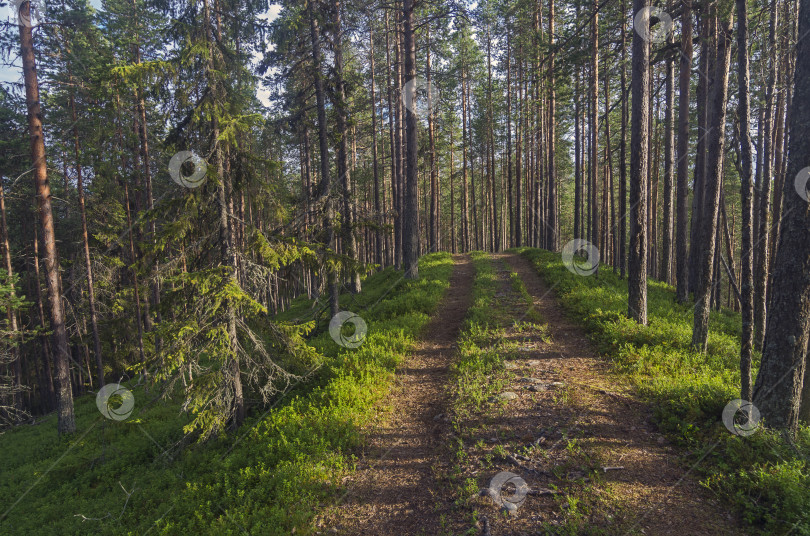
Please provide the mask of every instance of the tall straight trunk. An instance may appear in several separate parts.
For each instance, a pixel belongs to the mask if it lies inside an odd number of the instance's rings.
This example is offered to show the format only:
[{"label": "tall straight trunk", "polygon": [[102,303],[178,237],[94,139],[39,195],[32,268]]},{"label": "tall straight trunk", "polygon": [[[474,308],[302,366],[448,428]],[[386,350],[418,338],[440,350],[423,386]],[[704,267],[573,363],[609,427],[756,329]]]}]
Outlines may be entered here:
[{"label": "tall straight trunk", "polygon": [[[627,265],[627,164],[626,148],[628,119],[628,96],[626,75],[627,71],[626,50],[626,23],[622,21],[621,32],[622,51],[621,56],[621,88],[622,96],[621,115],[620,164],[620,176],[619,199],[620,205],[619,214],[620,222],[619,257],[620,275],[624,279]],[[626,0],[622,0],[622,13],[627,14]]]},{"label": "tall straight trunk", "polygon": [[493,102],[491,44],[491,39],[490,28],[488,24],[487,29],[487,134],[488,138],[487,147],[487,175],[488,195],[491,200],[490,213],[490,238],[492,251],[499,251],[499,231],[495,181],[494,144],[494,121]]},{"label": "tall straight trunk", "polygon": [[767,307],[768,299],[767,295],[768,289],[770,227],[769,222],[771,190],[770,190],[773,173],[773,112],[777,61],[776,36],[778,21],[778,2],[772,0],[770,10],[770,23],[768,41],[768,75],[766,83],[766,97],[764,117],[764,132],[762,170],[759,187],[759,216],[758,223],[759,227],[754,256],[755,274],[755,335],[754,344],[756,349],[762,349],[765,336]]},{"label": "tall straight trunk", "polygon": [[449,121],[449,152],[449,163],[450,167],[448,180],[450,187],[450,233],[451,253],[455,254],[457,251],[457,239],[455,211],[455,189],[454,148],[454,122],[452,116]]},{"label": "tall straight trunk", "polygon": [[[8,330],[10,331],[10,340],[12,360],[14,373],[13,377],[14,405],[19,410],[23,410],[22,397],[22,365],[21,346],[22,342],[18,337],[18,330],[17,313],[10,304],[7,309]],[[12,302],[16,299],[16,292],[14,281],[14,274],[12,265],[6,213],[4,188],[0,181],[0,242],[3,252],[3,266],[6,271],[7,281],[9,288],[9,295]]]},{"label": "tall straight trunk", "polygon": [[753,211],[753,183],[752,142],[750,132],[750,80],[748,47],[747,0],[736,0],[738,24],[737,33],[738,68],[737,72],[739,95],[738,115],[740,123],[740,145],[742,225],[740,300],[742,327],[740,358],[741,384],[741,399],[750,401],[752,396],[752,373],[754,300],[752,219]]},{"label": "tall straight trunk", "polygon": [[598,46],[599,2],[595,0],[593,5],[595,10],[591,23],[591,80],[590,97],[591,101],[590,120],[590,163],[591,183],[590,187],[591,213],[591,228],[592,234],[591,242],[601,253],[600,234],[600,226],[598,204],[598,119],[599,115],[598,108],[599,66]]},{"label": "tall straight trunk", "polygon": [[[328,235],[328,242],[331,248],[336,251],[336,240],[333,223],[332,183],[330,175],[327,125],[326,118],[325,91],[321,66],[320,33],[318,21],[314,13],[313,6],[314,0],[308,0],[307,8],[310,25],[310,34],[317,110],[321,176],[319,187],[319,198],[324,200],[325,204],[324,224]],[[327,282],[329,293],[330,313],[332,317],[339,313],[339,293],[335,274],[333,270],[327,270]]]},{"label": "tall straight trunk", "polygon": [[[236,258],[228,214],[229,210],[229,193],[230,187],[225,166],[225,157],[223,148],[219,141],[220,130],[217,116],[212,117],[212,137],[215,143],[214,152],[218,180],[217,189],[217,200],[219,207],[219,240],[221,265],[232,269],[229,278],[236,279],[237,275]],[[246,411],[237,350],[238,346],[236,327],[236,313],[234,304],[228,301],[224,306],[223,322],[227,331],[228,343],[228,357],[225,367],[233,394],[230,411],[232,424],[237,427],[244,422]],[[203,15],[205,23],[205,33],[208,43],[206,73],[208,83],[214,99],[218,99],[219,89],[214,73],[216,67],[213,42],[222,40],[220,35],[215,35],[211,23],[208,0],[203,0]]]},{"label": "tall straight trunk", "polygon": [[[21,56],[24,79],[34,183],[40,218],[46,279],[50,308],[53,355],[56,369],[57,393],[58,432],[62,434],[76,432],[76,422],[73,404],[73,396],[69,368],[70,355],[62,303],[53,214],[51,201],[52,197],[47,175],[47,168],[39,93],[32,30],[31,26],[19,25],[19,31],[21,43]],[[30,17],[30,2],[24,1],[19,12],[22,17]]]},{"label": "tall straight trunk", "polygon": [[377,225],[375,232],[375,262],[382,267],[384,264],[383,258],[384,254],[383,239],[383,222],[381,202],[381,190],[378,163],[377,130],[377,114],[375,88],[376,88],[375,73],[374,42],[373,23],[369,20],[369,49],[370,71],[371,82],[370,87],[370,98],[372,121],[372,157],[374,192],[374,209],[376,216],[375,220]]},{"label": "tall straight trunk", "polygon": [[[47,329],[41,288],[39,258],[39,242],[36,221],[33,221],[31,236],[26,236],[34,248],[27,268],[29,275],[29,296],[35,296],[36,321],[32,317],[32,323],[36,323],[42,333],[46,333]],[[41,334],[36,337],[41,351],[42,363],[42,373],[40,383],[41,406],[45,412],[49,412],[56,407],[56,397],[54,385],[52,361],[48,337]],[[26,217],[22,220],[27,230],[28,217]]]},{"label": "tall straight trunk", "polygon": [[506,55],[507,69],[506,87],[507,105],[507,116],[506,120],[507,138],[507,199],[506,210],[508,215],[509,225],[509,233],[507,243],[507,247],[511,247],[515,242],[515,223],[513,197],[513,178],[512,145],[512,61],[511,34],[507,34],[507,51]]},{"label": "tall straight trunk", "polygon": [[[117,184],[124,189],[125,199],[124,207],[126,211],[127,229],[131,230],[127,234],[129,246],[130,262],[130,270],[132,278],[135,303],[135,312],[136,316],[135,321],[137,329],[137,337],[139,356],[139,363],[144,365],[145,359],[143,337],[143,325],[144,319],[142,314],[140,292],[137,273],[135,266],[137,259],[136,251],[134,242],[134,229],[132,220],[128,181],[120,176]],[[125,171],[128,167],[126,153],[123,149],[124,143],[120,119],[118,120],[116,131],[117,144],[121,157],[121,169]],[[116,117],[119,117],[120,105],[119,95],[116,92]],[[145,368],[144,369],[144,375],[146,375]]]},{"label": "tall straight trunk", "polygon": [[462,86],[461,90],[462,106],[462,184],[462,205],[461,209],[462,229],[462,252],[469,251],[471,247],[469,221],[469,212],[468,171],[468,143],[467,116],[468,105],[467,104],[467,80],[466,65],[462,65]]},{"label": "tall straight trunk", "polygon": [[80,146],[74,95],[70,94],[70,102],[73,125],[74,145],[76,164],[78,202],[80,211],[82,230],[83,251],[88,288],[88,298],[95,359],[97,369],[99,389],[105,384],[101,345],[98,326],[94,280],[89,247],[89,237],[87,223],[82,168],[80,160]]},{"label": "tall straight trunk", "polygon": [[613,197],[613,168],[611,144],[611,136],[609,116],[610,116],[610,85],[609,74],[607,71],[604,76],[605,114],[605,157],[604,161],[605,171],[605,187],[603,190],[603,197],[604,235],[605,239],[603,243],[606,255],[614,265],[614,273],[616,267],[615,263],[616,257],[614,250],[615,238],[615,213]]},{"label": "tall straight trunk", "polygon": [[692,25],[691,0],[684,0],[683,6],[679,77],[679,100],[677,150],[677,173],[675,253],[675,261],[676,297],[678,302],[683,303],[688,299],[688,269],[687,246],[688,218],[688,176],[689,164],[688,151],[690,127],[689,109],[690,95],[690,83],[692,56]]},{"label": "tall straight trunk", "polygon": [[393,228],[392,239],[393,249],[391,253],[391,263],[398,267],[399,236],[398,232],[399,224],[399,217],[397,213],[397,190],[400,160],[399,155],[399,133],[396,118],[399,106],[395,106],[391,77],[394,73],[391,64],[390,52],[391,48],[389,18],[388,11],[386,11],[385,20],[386,52],[386,76],[389,131],[389,135],[391,166],[391,193],[392,202],[391,207],[393,214]]},{"label": "tall straight trunk", "polygon": [[[145,188],[145,206],[150,210],[154,210],[154,199],[149,146],[148,141],[145,105],[142,88],[138,86],[135,93],[136,101],[136,125],[139,142],[140,158],[143,168],[143,176]],[[154,264],[153,269],[154,276],[150,286],[152,308],[155,312],[156,320],[160,322],[160,313],[159,309],[160,297],[158,278],[158,267]],[[156,238],[156,227],[154,218],[150,218],[149,225],[150,237],[153,243]],[[136,64],[140,64],[141,60],[137,34],[136,34],[135,57]],[[159,349],[160,343],[156,337],[156,345]],[[133,0],[133,8],[136,2]],[[151,317],[147,320],[151,323]]]},{"label": "tall straight trunk", "polygon": [[[646,217],[647,207],[646,174],[649,142],[648,135],[649,110],[647,105],[650,93],[650,53],[649,44],[638,31],[633,33],[632,50],[632,89],[631,142],[630,199],[630,237],[628,267],[628,316],[643,325],[647,325],[647,240]],[[649,5],[647,0],[633,0],[633,13],[638,13]],[[649,9],[641,22],[643,28],[649,30]]]},{"label": "tall straight trunk", "polygon": [[395,22],[395,35],[396,39],[395,48],[395,91],[397,142],[397,151],[398,169],[396,195],[396,203],[397,223],[396,230],[398,237],[397,268],[403,267],[404,259],[404,231],[405,225],[404,221],[405,215],[404,205],[406,164],[405,157],[405,109],[403,104],[404,72],[403,51],[404,47],[403,42],[402,20]]},{"label": "tall straight trunk", "polygon": [[559,227],[557,209],[557,175],[555,155],[556,147],[556,93],[554,72],[555,66],[555,7],[554,0],[549,0],[548,15],[549,40],[548,95],[548,113],[549,117],[548,126],[548,195],[547,248],[552,251],[557,251],[559,247]]},{"label": "tall straight trunk", "polygon": [[698,140],[697,140],[693,186],[694,194],[692,202],[692,214],[689,251],[688,284],[689,292],[694,292],[697,287],[701,254],[700,249],[701,245],[700,238],[701,229],[705,223],[702,216],[703,212],[706,168],[706,139],[709,133],[708,118],[708,76],[704,74],[713,72],[712,48],[711,44],[712,26],[713,21],[704,10],[701,15],[701,50],[699,68],[701,75],[698,80],[697,91]]},{"label": "tall straight trunk", "polygon": [[[810,416],[810,400],[800,398],[807,366],[806,361],[810,331],[810,219],[810,205],[792,188],[785,188],[783,199],[784,214],[774,267],[774,274],[761,365],[754,389],[753,401],[768,426],[774,428],[785,428],[795,432],[800,419],[807,421]],[[788,119],[790,132],[789,155],[786,171],[789,179],[794,180],[810,160],[810,152],[807,142],[810,137],[810,41],[800,38],[797,42],[793,109]],[[799,35],[804,35],[810,31],[810,0],[800,0]]]},{"label": "tall straight trunk", "polygon": [[574,239],[582,238],[584,231],[582,228],[583,200],[583,190],[581,182],[582,178],[581,145],[581,135],[580,88],[580,79],[578,69],[574,69],[573,76],[575,77],[574,92],[574,166]]},{"label": "tall straight trunk", "polygon": [[[673,58],[670,54],[666,59],[665,74],[665,109],[664,142],[664,177],[663,200],[663,219],[660,279],[671,285],[672,282],[673,228],[675,153],[675,114],[674,107],[675,103],[674,84],[675,71]],[[667,44],[672,45],[671,32],[667,37]],[[671,11],[671,1],[668,7]]]},{"label": "tall straight trunk", "polygon": [[[332,28],[334,33],[335,79],[335,106],[337,113],[338,146],[337,151],[337,172],[340,178],[342,187],[342,205],[343,211],[341,223],[343,253],[353,259],[360,261],[355,232],[355,221],[353,191],[353,186],[349,164],[349,153],[348,144],[349,132],[347,122],[347,101],[343,71],[343,49],[342,10],[340,0],[333,0],[333,21]],[[360,273],[356,270],[352,270],[348,275],[352,292],[357,293],[361,291]]]},{"label": "tall straight trunk", "polygon": [[[430,175],[430,189],[429,236],[429,251],[434,252],[440,250],[439,233],[440,219],[439,212],[440,208],[439,201],[439,188],[436,157],[435,130],[435,116],[433,103],[429,101],[428,112],[429,157]],[[429,23],[426,28],[427,33],[426,52],[426,72],[428,91],[428,100],[432,89],[432,73],[430,47],[431,47],[430,32]]]},{"label": "tall straight trunk", "polygon": [[[418,245],[419,241],[418,196],[418,170],[417,153],[418,149],[417,130],[417,117],[413,110],[408,109],[405,113],[406,133],[406,167],[404,191],[403,261],[406,277],[410,279],[418,279]],[[403,0],[404,44],[404,51],[405,83],[403,90],[407,93],[405,98],[406,102],[415,102],[415,89],[413,81],[416,76],[416,57],[414,27],[414,0]]]},{"label": "tall straight trunk", "polygon": [[729,14],[727,22],[717,18],[717,14],[713,13],[716,23],[716,59],[714,63],[715,68],[709,90],[708,112],[710,129],[707,147],[707,165],[705,179],[705,200],[702,229],[698,235],[700,242],[700,259],[698,285],[695,290],[694,323],[693,327],[692,346],[700,351],[705,351],[707,343],[712,290],[719,208],[722,178],[729,68],[731,52],[731,29],[733,16]]},{"label": "tall straight trunk", "polygon": [[518,111],[516,123],[516,144],[515,167],[515,246],[520,248],[523,244],[522,205],[522,169],[521,165],[522,161],[522,150],[523,139],[526,135],[522,128],[522,118],[525,114],[523,104],[523,75],[522,62],[523,50],[521,45],[518,52],[517,62],[518,72],[517,76],[518,104]]}]

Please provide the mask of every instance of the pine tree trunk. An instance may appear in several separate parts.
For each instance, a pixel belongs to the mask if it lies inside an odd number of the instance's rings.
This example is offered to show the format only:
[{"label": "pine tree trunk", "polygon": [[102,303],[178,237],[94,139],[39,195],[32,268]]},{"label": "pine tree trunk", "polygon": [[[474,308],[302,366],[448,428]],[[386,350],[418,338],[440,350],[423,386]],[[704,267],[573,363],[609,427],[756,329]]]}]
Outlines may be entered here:
[{"label": "pine tree trunk", "polygon": [[[404,190],[403,262],[406,277],[410,279],[418,279],[419,235],[418,202],[418,177],[417,154],[418,149],[417,130],[417,117],[413,110],[406,110],[405,114],[406,132],[406,168]],[[405,77],[403,89],[406,93],[405,102],[415,102],[415,87],[413,82],[416,76],[416,56],[414,30],[414,0],[403,0],[404,44],[404,57]]]},{"label": "pine tree trunk", "polygon": [[[627,262],[627,165],[626,147],[628,118],[628,96],[626,74],[626,53],[627,49],[626,40],[626,23],[622,21],[621,32],[622,51],[621,56],[621,90],[622,94],[620,154],[620,182],[619,193],[620,207],[619,211],[620,225],[619,262],[621,279],[625,277]],[[626,1],[622,0],[622,13],[627,13]]]},{"label": "pine tree trunk", "polygon": [[722,21],[716,18],[715,8],[712,8],[712,16],[715,20],[716,51],[715,68],[709,88],[709,97],[707,114],[709,118],[709,140],[707,148],[704,203],[701,230],[698,234],[700,252],[698,285],[695,289],[694,323],[693,327],[692,346],[702,352],[706,350],[711,302],[711,293],[714,280],[713,272],[717,242],[717,230],[722,179],[729,69],[731,50],[731,29],[733,16],[729,15],[729,21]]},{"label": "pine tree trunk", "polygon": [[101,345],[98,326],[94,281],[89,246],[89,237],[87,227],[87,223],[83,182],[82,167],[80,161],[80,146],[74,97],[71,93],[70,98],[71,113],[73,123],[74,145],[76,164],[78,201],[79,205],[82,228],[83,251],[88,288],[88,299],[95,358],[100,389],[104,384],[104,375]]},{"label": "pine tree trunk", "polygon": [[[21,348],[22,340],[18,339],[18,330],[17,313],[10,304],[7,310],[8,329],[10,333],[10,341],[12,360],[14,373],[13,377],[14,405],[18,410],[22,410],[22,361]],[[10,289],[9,293],[10,299],[14,301],[16,294],[8,233],[4,188],[0,181],[0,242],[3,252],[3,266],[6,272],[7,280]]]},{"label": "pine tree trunk", "polygon": [[375,72],[374,43],[373,23],[369,22],[369,50],[370,72],[371,81],[370,88],[370,98],[372,121],[372,158],[374,193],[374,210],[376,215],[375,246],[375,262],[382,267],[384,266],[383,227],[383,222],[381,202],[381,190],[378,163],[377,130],[377,114],[375,90],[376,89]]},{"label": "pine tree trunk", "polygon": [[[810,204],[792,188],[785,188],[783,200],[784,210],[780,240],[774,265],[774,274],[761,365],[754,389],[753,401],[769,427],[796,430],[800,418],[807,419],[810,415],[810,400],[801,400],[810,330]],[[786,170],[788,179],[794,180],[810,160],[810,149],[806,141],[810,138],[810,41],[799,38],[797,46],[793,108],[789,120],[790,139],[789,150],[790,157]],[[810,0],[800,0],[799,36],[810,31]]]},{"label": "pine tree trunk", "polygon": [[[42,230],[43,253],[45,265],[45,272],[51,316],[52,346],[56,369],[57,391],[58,432],[62,434],[76,432],[76,427],[69,367],[70,356],[62,302],[54,223],[51,201],[51,193],[47,175],[47,168],[34,47],[31,26],[19,25],[21,45],[21,57],[24,77],[34,183]],[[20,13],[22,17],[30,17],[30,2],[26,1],[21,6]]]},{"label": "pine tree trunk", "polygon": [[677,141],[677,190],[676,197],[677,203],[675,247],[676,281],[676,298],[678,302],[683,303],[688,299],[688,270],[687,243],[688,221],[688,177],[689,161],[688,154],[690,121],[689,112],[691,64],[692,60],[692,23],[691,0],[684,0],[683,6],[680,59],[679,84],[678,134]]},{"label": "pine tree trunk", "polygon": [[752,397],[752,373],[751,368],[753,353],[753,316],[754,302],[752,222],[753,208],[752,155],[752,142],[750,132],[750,82],[748,44],[748,17],[746,0],[736,0],[738,22],[737,35],[738,69],[737,75],[739,92],[738,101],[739,105],[737,114],[740,122],[740,146],[742,223],[741,265],[740,286],[742,328],[740,358],[741,384],[741,399],[750,401]]},{"label": "pine tree trunk", "polygon": [[559,226],[557,210],[557,174],[555,154],[556,150],[556,93],[554,73],[555,65],[555,7],[554,0],[549,0],[548,14],[549,42],[548,93],[548,113],[549,117],[548,126],[548,194],[547,248],[552,251],[557,251],[559,247]]},{"label": "pine tree trunk", "polygon": [[[646,219],[647,207],[646,176],[649,141],[648,137],[649,111],[648,104],[650,92],[649,44],[638,31],[633,33],[632,50],[632,79],[631,83],[632,101],[631,129],[630,204],[630,237],[628,267],[628,316],[643,325],[647,325],[647,238]],[[638,13],[649,5],[647,0],[633,0],[633,12]],[[642,22],[644,28],[649,29],[650,22],[648,14]]]},{"label": "pine tree trunk", "polygon": [[590,127],[590,154],[589,159],[591,179],[590,189],[591,210],[591,241],[597,250],[601,253],[599,212],[598,207],[598,134],[599,128],[598,119],[599,115],[598,108],[599,68],[598,41],[599,37],[598,32],[599,16],[598,12],[599,2],[595,0],[593,4],[595,12],[591,21],[591,65],[590,112],[591,116]]},{"label": "pine tree trunk", "polygon": [[[664,134],[664,174],[663,209],[663,240],[661,254],[661,260],[660,279],[671,285],[672,282],[673,228],[675,153],[675,118],[674,107],[675,103],[674,86],[675,69],[673,59],[671,55],[666,60],[665,102],[666,110]],[[672,33],[667,35],[667,44],[672,45]],[[671,12],[671,1],[668,6]]]},{"label": "pine tree trunk", "polygon": [[754,262],[755,270],[755,337],[754,341],[755,349],[762,350],[765,334],[768,297],[769,252],[770,230],[769,220],[770,206],[773,152],[774,145],[772,137],[773,117],[777,56],[776,41],[778,3],[774,0],[771,2],[770,23],[768,42],[769,70],[766,85],[766,97],[764,117],[762,171],[759,187],[759,214],[758,223],[759,227],[755,244]]},{"label": "pine tree trunk", "polygon": [[[353,201],[353,187],[349,162],[347,111],[346,95],[343,72],[343,36],[341,12],[341,5],[339,0],[334,0],[332,8],[334,17],[332,28],[334,33],[335,79],[335,106],[337,113],[338,147],[337,152],[337,172],[340,178],[342,187],[342,202],[343,212],[341,220],[341,229],[343,253],[354,260],[359,260],[355,230],[355,219]],[[353,269],[348,275],[352,293],[358,293],[362,290],[359,272]]]},{"label": "pine tree trunk", "polygon": [[[328,126],[326,122],[326,112],[324,82],[321,67],[320,34],[318,22],[314,15],[312,3],[316,0],[308,0],[307,8],[310,25],[310,34],[316,95],[319,141],[321,176],[319,187],[319,199],[323,199],[325,203],[325,211],[324,222],[328,235],[328,242],[331,248],[336,251],[336,239],[333,220],[334,214],[332,195],[332,181],[330,175],[328,143]],[[333,269],[327,269],[327,282],[329,294],[330,315],[335,316],[339,311],[339,296],[335,273]]]}]

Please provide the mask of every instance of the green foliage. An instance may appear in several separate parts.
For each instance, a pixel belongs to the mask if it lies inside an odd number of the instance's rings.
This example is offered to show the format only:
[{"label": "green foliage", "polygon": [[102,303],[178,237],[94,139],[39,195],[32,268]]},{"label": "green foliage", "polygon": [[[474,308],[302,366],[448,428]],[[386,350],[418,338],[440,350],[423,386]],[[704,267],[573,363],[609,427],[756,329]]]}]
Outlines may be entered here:
[{"label": "green foliage", "polygon": [[[325,355],[321,367],[304,382],[289,386],[266,410],[255,412],[238,432],[219,436],[204,444],[188,445],[182,430],[192,419],[180,410],[180,396],[162,399],[158,393],[130,384],[136,399],[135,413],[125,422],[103,420],[91,396],[77,398],[78,434],[54,440],[53,415],[36,426],[19,427],[0,437],[0,474],[0,503],[12,508],[6,517],[0,519],[0,534],[237,534],[287,535],[312,533],[311,520],[321,506],[334,502],[342,495],[341,478],[353,469],[353,454],[363,441],[362,427],[391,388],[394,369],[403,359],[448,286],[453,262],[448,254],[438,253],[420,259],[420,279],[412,282],[390,268],[367,278],[363,294],[341,296],[345,308],[360,313],[369,327],[364,345],[352,351],[338,347],[325,330],[328,318],[319,323],[316,336],[306,341]],[[295,318],[311,308],[311,302],[301,299],[274,323],[281,326],[303,323]],[[197,274],[197,285],[216,283]]]},{"label": "green foliage", "polygon": [[558,254],[529,248],[519,250],[550,284],[554,284],[557,297],[570,316],[584,326],[593,342],[616,370],[629,374],[640,394],[651,403],[659,428],[690,452],[688,464],[696,463],[706,453],[706,460],[696,466],[704,477],[704,484],[737,506],[746,521],[767,534],[810,534],[810,467],[810,429],[804,427],[795,440],[772,431],[760,430],[749,438],[732,435],[719,419],[726,404],[740,395],[739,353],[740,315],[726,310],[711,313],[708,351],[704,355],[691,349],[692,307],[676,303],[673,288],[661,282],[650,280],[648,284],[648,326],[641,326],[626,317],[627,284],[606,267],[591,277],[577,276],[567,270]]}]

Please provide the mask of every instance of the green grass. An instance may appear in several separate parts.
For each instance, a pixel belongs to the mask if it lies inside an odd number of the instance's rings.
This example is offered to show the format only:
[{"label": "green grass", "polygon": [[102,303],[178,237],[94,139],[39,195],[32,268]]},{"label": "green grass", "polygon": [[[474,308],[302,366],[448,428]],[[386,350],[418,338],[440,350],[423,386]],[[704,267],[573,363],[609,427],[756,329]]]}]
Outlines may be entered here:
[{"label": "green grass", "polygon": [[[57,438],[54,415],[33,426],[21,426],[0,436],[0,515],[11,509],[0,522],[0,534],[253,534],[272,535],[312,533],[312,518],[341,495],[340,479],[353,469],[353,454],[363,442],[362,424],[375,414],[377,405],[391,389],[395,367],[402,361],[449,285],[453,262],[448,254],[438,253],[420,259],[420,280],[405,281],[391,268],[367,278],[362,295],[341,297],[341,307],[358,313],[368,324],[368,338],[360,348],[345,351],[335,344],[325,330],[327,318],[310,343],[324,355],[322,366],[307,382],[294,387],[270,409],[255,408],[241,429],[203,444],[185,444],[181,428],[190,421],[177,402],[158,400],[158,390],[132,386],[137,408],[127,421],[106,421],[97,410],[93,395],[76,399],[78,433],[69,437]],[[280,319],[288,321],[306,316],[311,303],[299,299]]]},{"label": "green grass", "polygon": [[676,304],[673,287],[651,279],[648,284],[648,326],[640,326],[627,317],[627,283],[605,266],[598,275],[586,277],[575,275],[566,269],[559,254],[524,247],[519,252],[530,260],[544,279],[554,287],[559,301],[570,316],[583,326],[602,355],[609,359],[615,370],[629,375],[641,396],[652,406],[659,428],[688,452],[685,463],[691,467],[704,454],[709,453],[697,467],[705,485],[734,505],[747,523],[767,534],[810,535],[810,472],[806,461],[810,459],[810,428],[802,428],[794,442],[772,431],[762,430],[749,437],[734,436],[719,419],[727,402],[740,397],[739,357],[740,315],[731,311],[711,312],[708,352],[701,355],[690,348],[693,317],[691,305]]}]

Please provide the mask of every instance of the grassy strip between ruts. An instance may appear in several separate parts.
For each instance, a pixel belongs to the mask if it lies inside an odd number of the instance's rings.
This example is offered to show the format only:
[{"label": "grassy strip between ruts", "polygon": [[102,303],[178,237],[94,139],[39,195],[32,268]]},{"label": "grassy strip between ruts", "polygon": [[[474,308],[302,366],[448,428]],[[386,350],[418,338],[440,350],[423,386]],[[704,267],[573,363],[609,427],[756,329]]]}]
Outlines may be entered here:
[{"label": "grassy strip between ruts", "polygon": [[[156,401],[157,392],[148,393],[141,387],[132,387],[137,409],[127,421],[105,421],[98,412],[92,395],[77,399],[78,434],[57,440],[53,415],[35,426],[22,426],[0,436],[0,506],[0,515],[10,510],[0,522],[0,534],[255,534],[272,535],[312,533],[312,516],[339,498],[341,478],[353,468],[353,453],[363,440],[360,425],[374,414],[378,403],[391,389],[395,367],[402,362],[449,285],[453,262],[449,254],[437,253],[421,258],[419,281],[402,280],[402,274],[389,268],[366,279],[363,294],[342,297],[343,308],[359,313],[369,327],[364,345],[351,351],[338,347],[324,330],[310,342],[325,356],[319,370],[308,382],[295,387],[266,414],[259,407],[238,432],[203,444],[182,447],[182,428],[189,420],[180,410],[180,403]],[[279,320],[291,320],[308,309],[310,301],[300,300]]]},{"label": "grassy strip between ruts", "polygon": [[[457,357],[451,368],[452,419],[455,439],[449,447],[452,462],[446,476],[451,485],[457,511],[463,514],[465,520],[453,527],[445,526],[443,534],[478,534],[481,500],[486,504],[486,510],[491,516],[493,508],[488,499],[479,499],[479,490],[488,483],[480,480],[482,475],[495,475],[498,460],[502,461],[509,455],[503,446],[516,443],[512,430],[502,430],[493,423],[502,421],[506,403],[498,396],[514,378],[505,366],[505,361],[515,355],[523,337],[535,334],[545,337],[546,326],[538,324],[541,320],[521,279],[510,273],[508,278],[499,274],[494,260],[487,253],[473,252],[472,257],[475,269],[475,278],[472,290],[472,301],[458,341]],[[498,435],[498,443],[486,442],[483,437],[489,438]],[[524,311],[523,318],[515,317],[515,309]]]},{"label": "grassy strip between ruts", "polygon": [[558,300],[570,315],[584,327],[602,355],[606,356],[617,371],[628,374],[642,397],[652,405],[659,428],[687,450],[687,465],[696,464],[703,483],[735,505],[748,523],[768,534],[810,535],[810,428],[802,428],[795,440],[763,429],[748,437],[733,436],[720,421],[720,415],[728,402],[739,397],[739,336],[741,329],[739,314],[726,310],[711,313],[708,351],[703,354],[691,350],[692,307],[676,303],[673,287],[651,279],[648,284],[648,326],[640,326],[626,316],[628,284],[606,267],[590,277],[578,276],[566,269],[559,254],[530,248],[517,250],[529,259],[548,284],[553,285]]}]

